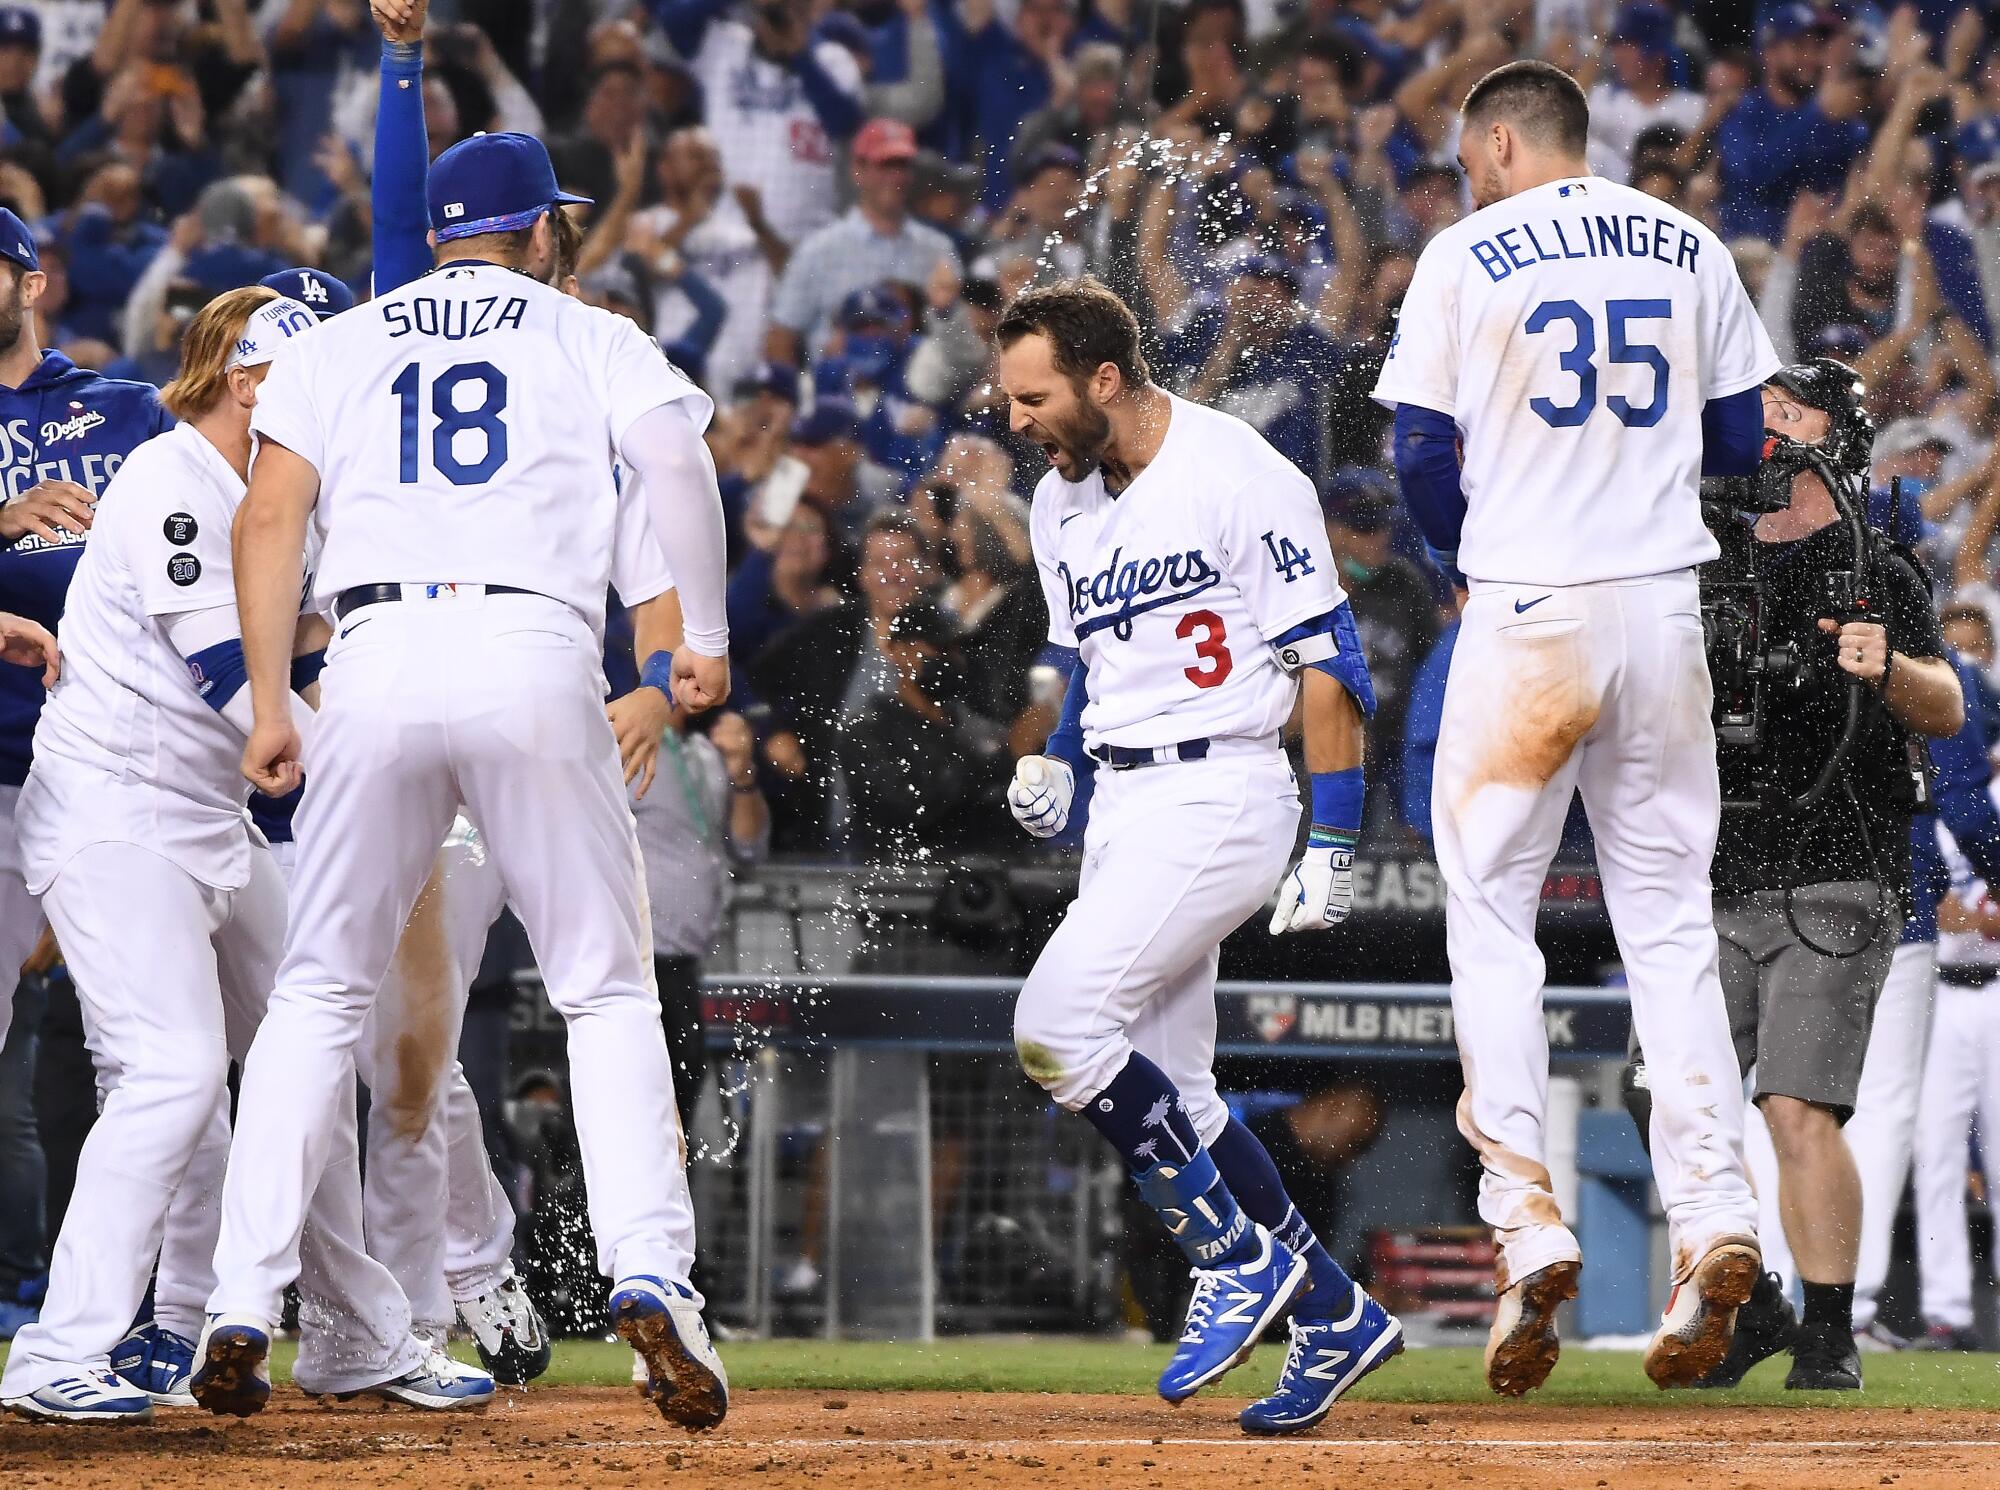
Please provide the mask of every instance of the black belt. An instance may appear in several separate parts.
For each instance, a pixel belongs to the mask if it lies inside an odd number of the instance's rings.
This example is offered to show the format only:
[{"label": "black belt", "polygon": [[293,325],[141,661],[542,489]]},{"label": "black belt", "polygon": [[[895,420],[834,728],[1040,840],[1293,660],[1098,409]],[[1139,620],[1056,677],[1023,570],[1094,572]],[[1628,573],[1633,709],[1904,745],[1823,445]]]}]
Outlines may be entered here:
[{"label": "black belt", "polygon": [[1964,965],[1941,965],[1938,970],[1938,981],[1944,985],[1963,988],[1983,988],[1991,985],[2000,975],[2000,967],[1989,965],[1968,964]]},{"label": "black belt", "polygon": [[[339,593],[334,604],[335,618],[343,618],[353,610],[372,604],[399,601],[405,599],[403,583],[379,583],[352,587]],[[485,594],[517,594],[524,595],[541,593],[523,588],[494,584],[480,586]],[[454,589],[453,585],[439,584],[428,588],[444,591]]]},{"label": "black belt", "polygon": [[1126,770],[1167,763],[1162,757],[1162,751],[1170,759],[1186,762],[1204,759],[1209,753],[1211,741],[1203,737],[1156,749],[1114,746],[1099,746],[1085,752],[1094,760],[1115,770]]}]

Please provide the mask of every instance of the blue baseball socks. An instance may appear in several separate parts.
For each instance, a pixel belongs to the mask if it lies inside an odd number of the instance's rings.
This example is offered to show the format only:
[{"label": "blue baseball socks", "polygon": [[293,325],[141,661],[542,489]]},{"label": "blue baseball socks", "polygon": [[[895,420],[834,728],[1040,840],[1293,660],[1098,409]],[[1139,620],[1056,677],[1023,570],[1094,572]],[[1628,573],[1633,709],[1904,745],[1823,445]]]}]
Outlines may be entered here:
[{"label": "blue baseball socks", "polygon": [[1211,1269],[1250,1262],[1259,1252],[1247,1215],[1220,1176],[1215,1161],[1201,1145],[1173,1084],[1150,1060],[1134,1052],[1119,1075],[1085,1106],[1084,1115],[1126,1161],[1144,1199],[1155,1209],[1195,1268]]}]

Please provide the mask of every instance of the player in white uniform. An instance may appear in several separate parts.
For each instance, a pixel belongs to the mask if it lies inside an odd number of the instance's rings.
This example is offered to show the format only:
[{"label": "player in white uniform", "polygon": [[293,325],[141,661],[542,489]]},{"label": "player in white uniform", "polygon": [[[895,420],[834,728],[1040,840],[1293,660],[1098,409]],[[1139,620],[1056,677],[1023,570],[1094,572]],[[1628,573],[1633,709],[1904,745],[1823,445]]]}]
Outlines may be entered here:
[{"label": "player in white uniform", "polygon": [[[286,915],[282,880],[244,811],[245,788],[236,766],[249,726],[228,539],[250,455],[249,414],[273,355],[314,323],[310,311],[263,288],[220,296],[189,327],[181,376],[164,396],[183,424],[137,448],[107,489],[65,610],[65,668],[37,730],[37,754],[19,814],[26,867],[76,978],[103,1106],[82,1153],[41,1319],[16,1338],[0,1388],[6,1407],[28,1416],[73,1422],[146,1418],[150,1395],[113,1374],[108,1361],[136,1314],[164,1240],[170,1271],[195,1271],[171,1254],[199,1225],[167,1226],[176,1195],[198,1194],[204,1151],[217,1166],[227,1140],[227,1065],[248,1048],[276,971]],[[350,1105],[314,1178],[304,1291],[310,1303],[352,1318],[351,1352],[301,1384],[322,1392],[375,1391],[473,1404],[491,1395],[491,1379],[450,1362],[415,1339],[394,1281],[362,1252],[359,1178]],[[194,1334],[200,1318],[175,1319],[176,1299],[160,1298],[160,1324]]]},{"label": "player in white uniform", "polygon": [[1245,1359],[1262,1331],[1293,1304],[1292,1345],[1276,1391],[1241,1414],[1245,1430],[1272,1435],[1311,1428],[1350,1385],[1401,1348],[1401,1326],[1346,1277],[1293,1206],[1267,1153],[1219,1098],[1212,1069],[1217,1023],[1214,995],[1221,940],[1269,900],[1297,842],[1299,794],[1278,736],[1303,695],[1306,763],[1313,774],[1314,820],[1305,856],[1283,886],[1271,932],[1323,930],[1346,917],[1362,800],[1361,727],[1375,699],[1350,612],[1324,548],[1324,526],[1311,482],[1246,423],[1152,386],[1132,312],[1104,286],[1086,278],[1024,293],[1004,313],[996,335],[1013,428],[1044,445],[1053,467],[1035,492],[1030,532],[1056,644],[1081,654],[1049,753],[1020,760],[1009,806],[1029,832],[1046,837],[1064,828],[1082,755],[1099,763],[1078,897],[1042,952],[1017,1001],[1014,1036],[1024,1071],[1108,1138],[1195,1267],[1186,1331],[1158,1386],[1177,1403]]},{"label": "player in white uniform", "polygon": [[243,764],[254,785],[281,793],[299,781],[301,743],[283,707],[282,613],[300,584],[299,554],[314,518],[326,537],[313,594],[335,612],[301,831],[292,926],[270,1013],[245,1064],[211,1307],[192,1390],[209,1410],[246,1416],[269,1399],[268,1353],[283,1289],[297,1271],[304,1177],[317,1171],[372,997],[460,801],[480,827],[568,1029],[575,1111],[600,1265],[616,1280],[610,1307],[617,1330],[648,1359],[651,1395],[672,1422],[709,1427],[726,1412],[726,1380],[699,1320],[700,1298],[686,1282],[695,1240],[665,1044],[648,963],[645,892],[617,748],[605,716],[598,630],[613,567],[614,456],[639,476],[686,615],[687,644],[673,657],[672,684],[684,705],[709,708],[727,693],[722,510],[701,432],[711,407],[631,322],[573,301],[541,281],[553,253],[549,215],[562,200],[544,147],[526,135],[480,135],[439,156],[427,183],[439,268],[309,337],[263,392],[253,425],[261,443],[239,526],[239,592],[256,725]]},{"label": "player in white uniform", "polygon": [[1575,1292],[1580,1254],[1549,1187],[1544,1130],[1549,1059],[1541,1006],[1544,964],[1533,937],[1540,888],[1574,790],[1582,789],[1654,1092],[1650,1147],[1672,1237],[1674,1292],[1645,1362],[1656,1384],[1684,1386],[1723,1358],[1737,1308],[1758,1276],[1755,1205],[1742,1171],[1743,1101],[1718,976],[1709,869],[1719,827],[1719,788],[1695,567],[1718,553],[1697,505],[1708,424],[1719,475],[1754,469],[1761,450],[1760,382],[1780,364],[1720,241],[1693,218],[1628,188],[1586,174],[1587,103],[1573,79],[1543,62],[1515,62],[1493,72],[1467,95],[1460,153],[1480,210],[1436,236],[1418,262],[1375,397],[1397,409],[1396,461],[1407,497],[1432,546],[1461,570],[1471,590],[1449,681],[1433,787],[1438,859],[1447,883],[1454,1016],[1466,1083],[1458,1124],[1483,1161],[1480,1210],[1500,1243],[1499,1305],[1486,1352],[1489,1385],[1510,1396],[1541,1385],[1558,1356],[1554,1309]]},{"label": "player in white uniform", "polygon": [[2000,905],[1941,822],[1936,828],[1949,866],[1952,888],[1939,907],[1939,986],[1919,1097],[1914,1154],[1914,1185],[1921,1307],[1927,1330],[1924,1349],[1977,1350],[1973,1301],[1973,1271],[1966,1198],[1972,1131],[1976,1119],[1989,1196],[2000,1179]]}]

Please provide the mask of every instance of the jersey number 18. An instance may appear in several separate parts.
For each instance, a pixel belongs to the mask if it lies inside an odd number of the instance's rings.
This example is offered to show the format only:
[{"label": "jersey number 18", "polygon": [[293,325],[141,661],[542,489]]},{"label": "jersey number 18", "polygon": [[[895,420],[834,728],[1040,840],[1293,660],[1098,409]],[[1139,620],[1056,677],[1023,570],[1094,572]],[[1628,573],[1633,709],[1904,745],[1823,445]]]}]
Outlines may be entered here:
[{"label": "jersey number 18", "polygon": [[[472,485],[489,481],[508,458],[508,429],[502,418],[508,396],[506,375],[486,361],[455,364],[431,383],[430,409],[435,419],[430,438],[431,462],[435,469],[455,485]],[[420,479],[421,366],[411,362],[390,385],[400,404],[399,480],[411,485]],[[484,441],[477,460],[461,460],[455,437],[476,430]],[[457,390],[464,383],[478,383],[482,395],[477,407],[462,410],[457,403]]]}]

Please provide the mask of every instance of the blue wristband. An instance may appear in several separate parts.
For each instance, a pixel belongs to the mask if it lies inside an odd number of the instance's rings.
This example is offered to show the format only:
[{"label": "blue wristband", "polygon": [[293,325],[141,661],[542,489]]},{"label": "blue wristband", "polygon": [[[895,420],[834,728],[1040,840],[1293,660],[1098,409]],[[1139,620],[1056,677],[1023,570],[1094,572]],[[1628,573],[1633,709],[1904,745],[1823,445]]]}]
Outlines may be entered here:
[{"label": "blue wristband", "polygon": [[647,658],[639,672],[640,686],[657,688],[672,702],[674,697],[671,681],[672,653],[665,651],[656,651]]},{"label": "blue wristband", "polygon": [[1308,842],[1313,847],[1330,846],[1352,848],[1359,838],[1365,795],[1365,780],[1362,768],[1356,767],[1340,771],[1313,774],[1311,778],[1312,821]]},{"label": "blue wristband", "polygon": [[291,665],[290,680],[292,691],[301,692],[318,681],[326,665],[326,648],[321,648],[294,658]]}]

